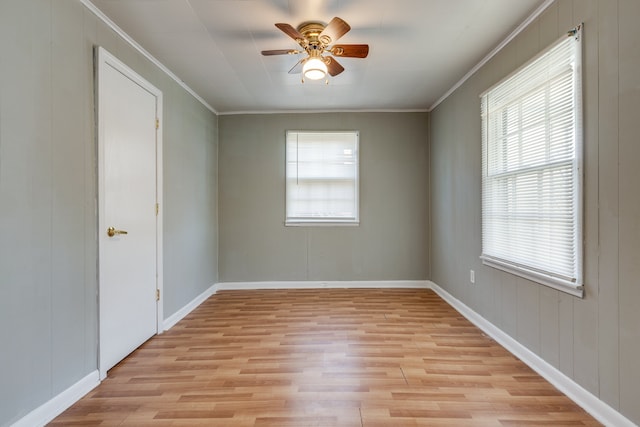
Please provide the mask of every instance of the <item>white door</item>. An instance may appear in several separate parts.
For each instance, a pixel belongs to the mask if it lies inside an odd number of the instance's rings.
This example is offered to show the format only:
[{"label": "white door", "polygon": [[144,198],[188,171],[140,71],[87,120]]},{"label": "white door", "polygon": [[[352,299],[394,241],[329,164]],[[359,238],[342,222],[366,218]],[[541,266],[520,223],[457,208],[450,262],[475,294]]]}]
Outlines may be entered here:
[{"label": "white door", "polygon": [[158,91],[105,51],[98,49],[98,72],[99,218],[99,340],[99,361],[101,378],[105,377],[107,371],[152,336],[158,332],[158,262],[157,167],[159,144],[157,120],[160,100]]}]

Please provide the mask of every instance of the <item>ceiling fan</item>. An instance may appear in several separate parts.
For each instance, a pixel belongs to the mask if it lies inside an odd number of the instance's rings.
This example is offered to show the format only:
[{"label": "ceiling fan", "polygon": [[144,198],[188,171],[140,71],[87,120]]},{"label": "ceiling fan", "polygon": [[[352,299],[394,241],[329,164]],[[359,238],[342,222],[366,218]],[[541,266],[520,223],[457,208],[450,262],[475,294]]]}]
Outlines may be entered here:
[{"label": "ceiling fan", "polygon": [[327,74],[336,76],[344,71],[344,67],[334,57],[366,58],[370,47],[366,44],[334,44],[338,39],[348,32],[351,28],[345,21],[338,17],[334,17],[326,26],[319,22],[306,22],[299,25],[297,29],[287,23],[276,23],[275,26],[297,42],[303,50],[291,49],[265,50],[260,53],[265,56],[306,53],[307,56],[298,61],[293,68],[289,70],[289,74],[303,73],[303,78],[314,80],[325,78]]}]

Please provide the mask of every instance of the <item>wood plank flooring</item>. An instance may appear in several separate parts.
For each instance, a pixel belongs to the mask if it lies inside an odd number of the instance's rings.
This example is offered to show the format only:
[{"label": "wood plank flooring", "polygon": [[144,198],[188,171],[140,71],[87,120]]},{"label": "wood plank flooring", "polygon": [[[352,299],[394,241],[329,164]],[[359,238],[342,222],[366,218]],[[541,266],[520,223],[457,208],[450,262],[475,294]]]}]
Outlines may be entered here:
[{"label": "wood plank flooring", "polygon": [[409,289],[320,289],[312,290],[223,291],[215,294],[169,331],[151,339],[109,372],[104,382],[52,422],[51,426],[274,426],[281,427],[324,426],[595,426],[600,424],[524,364],[471,324],[431,290]]}]

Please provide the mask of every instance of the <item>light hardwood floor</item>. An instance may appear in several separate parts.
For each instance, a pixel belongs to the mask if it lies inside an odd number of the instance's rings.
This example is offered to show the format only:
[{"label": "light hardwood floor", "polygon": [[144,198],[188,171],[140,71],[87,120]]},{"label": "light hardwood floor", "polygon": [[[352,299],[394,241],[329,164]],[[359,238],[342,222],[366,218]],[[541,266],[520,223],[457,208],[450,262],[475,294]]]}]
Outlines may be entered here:
[{"label": "light hardwood floor", "polygon": [[51,425],[192,426],[365,426],[595,426],[600,424],[524,364],[471,324],[432,291],[412,289],[320,289],[310,290],[225,291],[215,294],[169,331],[151,339],[109,372],[104,382],[52,422]]}]

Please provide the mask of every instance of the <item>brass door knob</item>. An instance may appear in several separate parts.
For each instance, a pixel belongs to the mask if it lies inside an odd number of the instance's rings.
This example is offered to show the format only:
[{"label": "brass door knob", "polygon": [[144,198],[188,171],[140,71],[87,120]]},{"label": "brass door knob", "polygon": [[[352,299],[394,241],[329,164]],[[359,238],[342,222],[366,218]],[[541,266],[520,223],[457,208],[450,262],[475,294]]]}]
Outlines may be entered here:
[{"label": "brass door knob", "polygon": [[107,235],[110,237],[114,237],[112,236],[119,235],[128,234],[128,232],[124,230],[118,230],[113,227],[109,227],[107,230]]}]

